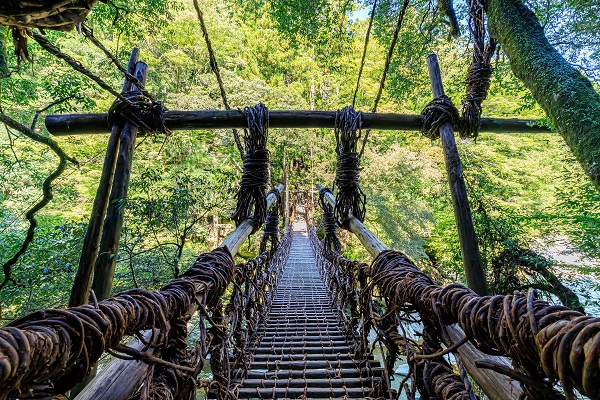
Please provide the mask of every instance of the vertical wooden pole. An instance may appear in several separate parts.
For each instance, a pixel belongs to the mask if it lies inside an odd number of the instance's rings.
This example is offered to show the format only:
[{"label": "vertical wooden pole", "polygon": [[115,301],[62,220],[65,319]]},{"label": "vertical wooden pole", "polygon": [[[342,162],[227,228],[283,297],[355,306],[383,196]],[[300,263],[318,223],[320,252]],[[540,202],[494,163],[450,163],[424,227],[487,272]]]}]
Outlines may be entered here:
[{"label": "vertical wooden pole", "polygon": [[[462,169],[462,165],[456,144],[452,124],[448,122],[440,126],[440,134],[442,143],[456,223],[458,231],[462,257],[468,286],[478,294],[483,296],[487,294],[487,288],[477,238],[474,227]],[[427,57],[428,68],[434,97],[443,97],[444,92],[437,55],[432,54]]]},{"label": "vertical wooden pole", "polygon": [[[90,289],[92,284],[92,278],[94,266],[98,253],[103,225],[108,206],[110,189],[112,184],[120,140],[121,130],[118,125],[114,125],[111,132],[108,143],[99,185],[95,197],[88,227],[83,243],[83,246],[79,264],[71,292],[69,304],[70,307],[78,306],[87,303]],[[135,68],[139,55],[139,49],[134,48],[131,53],[127,69],[131,74],[135,74]],[[122,94],[131,90],[131,83],[126,77],[122,89]]]},{"label": "vertical wooden pole", "polygon": [[[121,133],[119,150],[108,210],[103,228],[100,249],[95,265],[92,287],[98,300],[102,300],[110,296],[110,292],[112,288],[120,238],[122,230],[127,192],[131,174],[132,163],[136,137],[139,129],[131,123],[126,123]],[[137,62],[135,70],[135,76],[143,85],[146,81],[147,65],[142,62]],[[133,90],[137,89],[134,85]]]}]

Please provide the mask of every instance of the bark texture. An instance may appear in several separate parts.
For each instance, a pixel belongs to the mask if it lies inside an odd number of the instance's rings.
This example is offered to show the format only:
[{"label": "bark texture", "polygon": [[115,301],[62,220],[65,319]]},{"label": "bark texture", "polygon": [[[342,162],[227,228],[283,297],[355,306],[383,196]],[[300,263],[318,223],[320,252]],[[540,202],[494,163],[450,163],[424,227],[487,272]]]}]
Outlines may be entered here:
[{"label": "bark texture", "polygon": [[600,95],[594,89],[590,81],[568,63],[548,41],[541,26],[534,13],[519,0],[487,0],[487,10],[491,35],[498,39],[510,60],[512,70],[531,92],[533,96],[545,111],[553,124],[562,136],[594,183],[597,189],[600,189]]}]

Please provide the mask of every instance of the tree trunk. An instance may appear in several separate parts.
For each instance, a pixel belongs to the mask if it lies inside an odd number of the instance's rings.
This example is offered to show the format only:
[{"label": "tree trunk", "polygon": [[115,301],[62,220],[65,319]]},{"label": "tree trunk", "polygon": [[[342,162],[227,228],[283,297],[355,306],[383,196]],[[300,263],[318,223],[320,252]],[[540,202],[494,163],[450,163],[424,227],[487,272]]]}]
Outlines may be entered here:
[{"label": "tree trunk", "polygon": [[7,51],[8,35],[8,27],[0,26],[0,78],[4,78],[10,76],[10,71],[8,67],[8,55]]},{"label": "tree trunk", "polygon": [[498,39],[509,58],[512,70],[531,92],[533,96],[545,111],[553,124],[569,146],[598,189],[600,189],[600,94],[594,90],[590,81],[568,63],[548,41],[541,26],[533,12],[519,0],[488,0],[486,9],[492,36]]}]

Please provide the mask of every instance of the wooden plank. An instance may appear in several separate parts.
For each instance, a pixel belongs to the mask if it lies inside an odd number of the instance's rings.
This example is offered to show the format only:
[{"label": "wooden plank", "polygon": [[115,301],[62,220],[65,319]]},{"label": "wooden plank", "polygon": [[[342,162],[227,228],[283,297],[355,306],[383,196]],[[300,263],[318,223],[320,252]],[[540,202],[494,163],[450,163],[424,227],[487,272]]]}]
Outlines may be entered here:
[{"label": "wooden plank", "polygon": [[[125,208],[125,204],[131,173],[135,142],[139,128],[130,123],[126,123],[121,133],[119,150],[106,218],[104,222],[99,252],[94,268],[92,287],[98,300],[100,301],[109,297],[112,288],[122,227]],[[146,81],[147,63],[137,62],[135,76],[143,85]]]},{"label": "wooden plank", "polygon": [[[509,361],[505,358],[488,355],[479,351],[468,341],[457,350],[469,374],[482,389],[489,399],[494,400],[518,400],[521,393],[519,385],[506,377],[490,370],[480,369],[475,366],[475,361],[484,359],[510,365]],[[350,222],[350,229],[359,239],[367,251],[375,258],[383,250],[390,249],[371,232],[358,220],[351,214],[349,214]],[[447,329],[452,340],[456,342],[464,337],[464,332],[456,325],[449,325]],[[325,198],[335,208],[335,197],[331,195],[326,195]],[[323,186],[317,185],[318,190],[322,190]]]},{"label": "wooden plank", "polygon": [[[459,239],[464,267],[468,286],[478,294],[483,296],[487,294],[487,286],[471,212],[460,158],[456,144],[452,124],[446,121],[439,129],[443,148],[446,167]],[[430,54],[427,59],[428,68],[434,97],[438,98],[444,96],[441,74],[436,54]]]},{"label": "wooden plank", "polygon": [[[72,287],[69,304],[70,307],[82,305],[87,303],[92,281],[93,270],[99,249],[101,235],[109,201],[109,194],[113,179],[120,140],[121,130],[117,125],[113,125],[109,139],[100,180],[94,201],[89,224],[84,238],[82,251],[75,279]],[[131,74],[135,74],[135,67],[139,57],[139,49],[134,48],[131,53],[127,69]],[[131,88],[131,83],[126,77],[122,89],[122,93],[128,92]]]},{"label": "wooden plank", "polygon": [[[247,119],[239,110],[215,110],[177,111],[165,112],[165,123],[171,131],[184,130],[207,129],[226,129],[243,128],[247,126]],[[70,114],[66,115],[48,115],[45,120],[46,127],[51,134],[58,136],[81,134],[104,134],[110,132],[110,127],[108,123],[108,114]],[[271,110],[269,114],[270,128],[334,128],[336,111],[286,110]],[[421,131],[423,117],[418,115],[387,113],[363,113],[363,129]],[[537,126],[539,121],[520,119],[498,119],[482,118],[481,132],[504,133],[550,133],[549,129],[543,126]]]}]

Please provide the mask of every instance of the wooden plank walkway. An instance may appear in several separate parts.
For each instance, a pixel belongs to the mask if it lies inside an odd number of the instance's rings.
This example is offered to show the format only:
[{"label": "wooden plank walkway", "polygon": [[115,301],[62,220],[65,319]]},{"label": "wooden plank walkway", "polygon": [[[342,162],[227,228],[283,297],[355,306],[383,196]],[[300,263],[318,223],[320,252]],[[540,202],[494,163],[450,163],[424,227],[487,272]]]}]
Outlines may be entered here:
[{"label": "wooden plank walkway", "polygon": [[[340,328],[336,312],[329,301],[327,289],[320,278],[304,224],[296,222],[289,258],[274,298],[272,308],[264,328],[262,341],[255,350],[247,378],[240,385],[238,397],[267,399],[284,398],[329,398],[357,399],[367,397],[372,386],[371,381],[363,376],[354,362],[350,344]],[[381,364],[377,361],[371,360],[372,368],[379,369]]]}]

